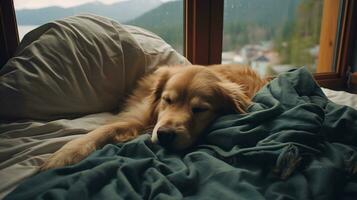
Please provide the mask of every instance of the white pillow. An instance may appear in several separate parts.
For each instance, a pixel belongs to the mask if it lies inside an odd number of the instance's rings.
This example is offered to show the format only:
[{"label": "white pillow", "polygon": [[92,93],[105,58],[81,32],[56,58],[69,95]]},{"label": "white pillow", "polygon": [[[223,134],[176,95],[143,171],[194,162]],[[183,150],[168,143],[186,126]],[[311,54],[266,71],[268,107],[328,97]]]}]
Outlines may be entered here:
[{"label": "white pillow", "polygon": [[324,92],[328,99],[337,104],[349,106],[355,109],[357,109],[357,94],[354,94],[343,91],[337,91],[326,88],[321,88],[323,92]]},{"label": "white pillow", "polygon": [[190,64],[187,60],[156,35],[143,29],[135,27],[122,25],[112,20],[102,17],[87,14],[70,17],[43,25],[28,34],[24,37],[15,54],[0,71],[0,119],[4,120],[25,119],[31,119],[50,120],[60,118],[76,117],[81,115],[106,111],[111,111],[117,108],[127,92],[131,90],[137,80],[151,68],[160,65]]}]

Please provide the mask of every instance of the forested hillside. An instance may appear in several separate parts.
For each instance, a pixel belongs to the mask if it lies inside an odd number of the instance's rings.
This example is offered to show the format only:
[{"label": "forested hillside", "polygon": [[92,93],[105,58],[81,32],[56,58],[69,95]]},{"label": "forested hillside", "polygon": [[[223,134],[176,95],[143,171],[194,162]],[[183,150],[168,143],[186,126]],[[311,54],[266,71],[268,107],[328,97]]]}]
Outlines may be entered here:
[{"label": "forested hillside", "polygon": [[[246,45],[251,44],[258,44],[264,41],[270,41],[274,46],[274,50],[279,53],[279,56],[283,64],[303,65],[307,63],[313,63],[317,56],[312,56],[310,50],[318,47],[320,31],[323,0],[225,0],[224,13],[223,51],[233,51],[237,52]],[[183,1],[169,1],[164,3],[159,0],[131,0],[116,3],[111,5],[105,5],[97,3],[85,4],[80,6],[69,8],[64,8],[52,7],[34,10],[21,10],[16,12],[19,25],[35,24],[39,25],[48,21],[83,12],[91,12],[115,19],[123,23],[139,26],[147,29],[157,34],[181,52],[183,49]]]}]

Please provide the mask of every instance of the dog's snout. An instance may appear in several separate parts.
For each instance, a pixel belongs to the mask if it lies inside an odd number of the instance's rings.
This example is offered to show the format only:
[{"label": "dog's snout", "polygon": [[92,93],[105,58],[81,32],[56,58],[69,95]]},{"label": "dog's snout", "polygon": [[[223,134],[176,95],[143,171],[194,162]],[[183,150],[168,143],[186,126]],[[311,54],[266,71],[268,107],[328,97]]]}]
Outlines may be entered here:
[{"label": "dog's snout", "polygon": [[161,145],[166,146],[172,144],[176,136],[176,133],[174,128],[168,127],[160,127],[157,132],[158,140]]}]

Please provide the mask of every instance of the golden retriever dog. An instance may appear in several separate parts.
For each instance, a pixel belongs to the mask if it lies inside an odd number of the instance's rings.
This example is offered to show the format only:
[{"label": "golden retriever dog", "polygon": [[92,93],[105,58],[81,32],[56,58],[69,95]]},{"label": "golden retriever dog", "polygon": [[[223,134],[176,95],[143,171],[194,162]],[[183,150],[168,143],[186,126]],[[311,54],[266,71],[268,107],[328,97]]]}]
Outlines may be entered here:
[{"label": "golden retriever dog", "polygon": [[266,84],[266,79],[261,78],[257,73],[248,67],[237,65],[215,65],[207,67],[196,65],[184,66],[161,67],[152,73],[145,76],[141,79],[120,113],[117,120],[94,130],[83,136],[69,142],[56,152],[41,166],[40,170],[45,170],[64,166],[74,164],[82,160],[92,152],[108,143],[115,143],[128,141],[136,137],[149,127],[153,127],[151,141],[171,150],[176,151],[184,150],[194,145],[197,140],[208,126],[219,116],[230,113],[245,113],[248,107],[251,103],[251,99],[262,86]]}]

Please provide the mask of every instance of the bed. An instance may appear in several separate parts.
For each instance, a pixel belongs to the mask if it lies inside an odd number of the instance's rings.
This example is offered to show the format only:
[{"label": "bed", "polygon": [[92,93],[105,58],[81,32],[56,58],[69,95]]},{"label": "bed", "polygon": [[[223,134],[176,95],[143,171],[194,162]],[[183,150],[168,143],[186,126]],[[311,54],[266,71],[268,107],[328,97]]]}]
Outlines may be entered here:
[{"label": "bed", "polygon": [[173,153],[149,142],[149,134],[144,134],[135,140],[122,144],[109,144],[76,165],[37,173],[37,169],[49,155],[59,149],[63,144],[115,119],[115,112],[138,78],[158,65],[189,64],[187,60],[154,34],[140,28],[122,25],[107,18],[85,14],[56,21],[42,26],[26,35],[15,55],[1,70],[0,95],[0,161],[0,198],[11,199],[285,199],[356,199],[357,192],[357,95],[326,89],[318,86],[309,72],[304,68],[280,75],[258,92],[248,113],[223,116],[210,126],[199,144],[186,152]]}]

